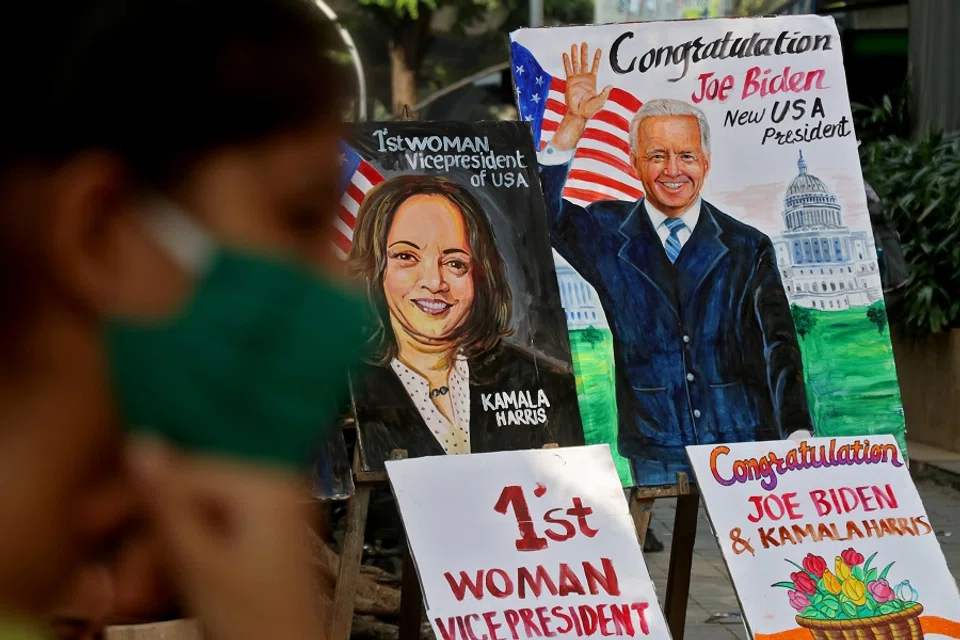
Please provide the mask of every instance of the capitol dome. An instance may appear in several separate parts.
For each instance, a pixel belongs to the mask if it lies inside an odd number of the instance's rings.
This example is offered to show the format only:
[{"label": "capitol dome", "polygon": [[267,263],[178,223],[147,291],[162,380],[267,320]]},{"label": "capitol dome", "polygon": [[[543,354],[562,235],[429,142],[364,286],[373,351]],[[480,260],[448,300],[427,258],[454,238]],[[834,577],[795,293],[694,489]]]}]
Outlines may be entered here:
[{"label": "capitol dome", "polygon": [[836,229],[843,226],[839,201],[829,190],[825,183],[815,176],[807,172],[807,165],[800,150],[797,164],[799,172],[787,188],[784,200],[783,217],[787,230],[794,231],[809,229]]}]

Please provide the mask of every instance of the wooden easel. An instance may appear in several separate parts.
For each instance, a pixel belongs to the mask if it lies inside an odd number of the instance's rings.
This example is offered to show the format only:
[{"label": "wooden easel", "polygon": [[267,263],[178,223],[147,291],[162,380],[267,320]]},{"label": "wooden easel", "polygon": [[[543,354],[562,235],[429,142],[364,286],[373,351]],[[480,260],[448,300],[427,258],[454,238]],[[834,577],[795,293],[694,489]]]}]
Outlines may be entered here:
[{"label": "wooden easel", "polygon": [[[354,447],[353,466],[355,490],[349,501],[337,580],[329,626],[331,639],[345,640],[350,637],[358,579],[360,574],[365,531],[371,495],[374,488],[388,483],[387,472],[371,472],[362,470],[360,459],[360,446]],[[408,544],[405,549],[401,585],[401,601],[399,627],[399,640],[415,640],[419,638],[422,604],[422,594]],[[390,459],[399,460],[407,458],[406,450],[394,450]]]},{"label": "wooden easel", "polygon": [[630,508],[641,547],[644,545],[652,514],[655,499],[676,497],[677,501],[668,569],[668,578],[664,602],[664,612],[673,640],[682,640],[684,635],[699,507],[699,495],[695,487],[691,487],[687,473],[678,472],[676,485],[653,487],[637,487],[631,490]]}]

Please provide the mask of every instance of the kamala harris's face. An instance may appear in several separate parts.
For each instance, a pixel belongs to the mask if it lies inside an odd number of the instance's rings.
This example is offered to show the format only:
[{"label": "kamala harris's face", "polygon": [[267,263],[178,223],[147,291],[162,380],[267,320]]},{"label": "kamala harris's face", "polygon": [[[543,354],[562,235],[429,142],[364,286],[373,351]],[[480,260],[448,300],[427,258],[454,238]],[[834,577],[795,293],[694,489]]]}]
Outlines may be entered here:
[{"label": "kamala harris's face", "polygon": [[637,140],[637,149],[631,154],[635,170],[643,185],[645,199],[659,211],[670,217],[680,216],[693,204],[699,195],[710,166],[710,158],[702,147],[699,124],[695,116],[655,116],[644,119],[640,124]]},{"label": "kamala harris's face", "polygon": [[406,200],[396,211],[387,239],[387,263],[383,278],[383,287],[394,330],[402,330],[418,341],[433,344],[441,344],[453,339],[468,317],[474,298],[473,264],[465,221],[459,209],[445,197],[438,195],[415,195]]}]

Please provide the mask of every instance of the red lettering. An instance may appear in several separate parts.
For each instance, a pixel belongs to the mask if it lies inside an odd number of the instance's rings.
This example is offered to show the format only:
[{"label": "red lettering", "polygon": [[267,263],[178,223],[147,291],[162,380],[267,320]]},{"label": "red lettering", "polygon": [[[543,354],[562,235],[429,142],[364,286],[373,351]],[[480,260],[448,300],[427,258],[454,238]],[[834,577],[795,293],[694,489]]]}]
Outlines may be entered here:
[{"label": "red lettering", "polygon": [[629,607],[628,605],[611,604],[610,608],[615,628],[616,635],[621,636],[627,636],[634,637],[635,631]]},{"label": "red lettering", "polygon": [[856,493],[862,506],[864,511],[868,512],[876,510],[878,509],[870,506],[868,502],[871,498],[867,493],[867,487],[856,487]]},{"label": "red lettering", "polygon": [[445,572],[444,576],[457,600],[460,601],[464,600],[466,590],[469,590],[477,600],[482,600],[483,596],[483,590],[482,588],[484,571],[478,569],[475,581],[471,582],[470,578],[465,571],[460,571],[460,583],[456,582],[450,572]]},{"label": "red lettering", "polygon": [[518,569],[518,598],[525,598],[527,593],[528,585],[534,597],[539,598],[544,586],[550,594],[556,596],[558,593],[556,586],[544,567],[538,565],[536,568],[536,579],[525,566]]},{"label": "red lettering", "polygon": [[546,638],[553,637],[557,634],[551,631],[550,626],[551,621],[547,613],[547,607],[538,607],[536,610],[540,626]]},{"label": "red lettering", "polygon": [[630,608],[637,612],[641,633],[644,635],[649,635],[649,626],[646,617],[646,610],[648,607],[648,603],[645,602],[641,603],[632,603]]},{"label": "red lettering", "polygon": [[[485,584],[488,592],[496,598],[504,598],[512,595],[514,590],[514,585],[508,574],[503,569],[491,569],[487,571]],[[499,576],[502,580],[503,584],[502,588],[494,582],[494,576]]]},{"label": "red lettering", "polygon": [[873,488],[874,495],[881,509],[885,506],[889,508],[898,508],[898,502],[896,498],[891,485],[887,484],[883,489],[875,486]]},{"label": "red lettering", "polygon": [[528,637],[542,637],[542,632],[536,625],[533,619],[534,611],[528,608],[524,608],[519,610],[520,615],[523,621],[524,626],[524,630]]},{"label": "red lettering", "polygon": [[592,606],[586,605],[580,605],[578,608],[579,613],[583,623],[584,635],[591,636],[598,630],[598,617],[596,612]]},{"label": "red lettering", "polygon": [[692,100],[696,105],[705,99],[710,100],[718,99],[722,102],[726,101],[734,85],[734,76],[728,75],[719,81],[713,77],[713,72],[701,74],[698,78],[699,84],[698,90],[690,96]]},{"label": "red lettering", "polygon": [[590,594],[595,595],[599,594],[598,584],[602,585],[603,589],[608,595],[615,596],[619,596],[618,578],[611,560],[607,558],[601,558],[603,569],[602,575],[588,560],[582,563],[588,587]]},{"label": "red lettering", "polygon": [[521,552],[542,550],[549,544],[545,538],[539,537],[536,533],[525,497],[521,486],[506,486],[502,491],[499,499],[494,508],[497,513],[506,514],[508,507],[512,506],[517,521],[521,536],[515,543],[517,550]]},{"label": "red lettering", "polygon": [[565,596],[574,593],[581,595],[586,594],[582,584],[576,575],[566,563],[560,563],[560,573],[559,596]]},{"label": "red lettering", "polygon": [[605,616],[604,610],[607,605],[601,604],[597,606],[597,611],[600,633],[604,636],[612,635],[607,626],[612,620],[612,618]]},{"label": "red lettering", "polygon": [[783,495],[783,500],[786,507],[789,518],[793,520],[800,519],[804,516],[797,512],[799,504],[796,500],[797,492],[790,492]]},{"label": "red lettering", "polygon": [[448,626],[446,626],[441,618],[435,618],[435,624],[440,631],[442,640],[455,640],[457,636],[454,630],[456,625],[456,619],[452,617],[448,617]]},{"label": "red lettering", "polygon": [[763,496],[751,496],[748,501],[753,504],[757,511],[756,514],[751,514],[747,516],[748,520],[753,523],[757,523],[763,518],[764,512],[762,504]]},{"label": "red lettering", "polygon": [[503,625],[493,621],[497,614],[496,610],[483,613],[483,618],[486,623],[489,635],[490,635],[490,640],[504,640],[497,635],[497,630]]},{"label": "red lettering", "polygon": [[478,637],[474,632],[471,622],[471,618],[476,618],[479,622],[480,616],[475,613],[465,615],[464,619],[467,633],[467,636],[472,640],[488,640],[487,634],[482,636],[483,637]]},{"label": "red lettering", "polygon": [[594,537],[598,532],[598,530],[590,528],[586,521],[586,517],[594,512],[591,508],[583,506],[581,498],[575,497],[572,499],[574,507],[567,510],[567,514],[577,518],[579,527],[582,534],[590,538]]},{"label": "red lettering", "polygon": [[845,513],[853,510],[858,506],[859,502],[856,495],[856,492],[852,489],[848,487],[842,487],[837,490]]},{"label": "red lettering", "polygon": [[553,617],[562,619],[566,626],[562,628],[557,629],[557,634],[565,634],[573,629],[574,625],[571,617],[566,614],[561,606],[555,606],[551,611]]},{"label": "red lettering", "polygon": [[829,514],[831,511],[831,507],[830,503],[826,501],[826,491],[822,490],[814,490],[809,493],[809,495],[817,511],[818,516],[822,517]]},{"label": "red lettering", "polygon": [[516,610],[510,609],[506,609],[503,613],[505,619],[510,630],[513,640],[519,640],[519,636],[517,632],[517,626],[520,622],[520,617]]},{"label": "red lettering", "polygon": [[550,529],[545,530],[545,535],[552,540],[558,542],[562,542],[571,538],[576,534],[576,528],[570,522],[565,519],[554,518],[552,514],[556,512],[563,512],[562,507],[548,510],[544,516],[544,521],[550,524],[556,524],[564,527],[565,533],[558,533]]}]

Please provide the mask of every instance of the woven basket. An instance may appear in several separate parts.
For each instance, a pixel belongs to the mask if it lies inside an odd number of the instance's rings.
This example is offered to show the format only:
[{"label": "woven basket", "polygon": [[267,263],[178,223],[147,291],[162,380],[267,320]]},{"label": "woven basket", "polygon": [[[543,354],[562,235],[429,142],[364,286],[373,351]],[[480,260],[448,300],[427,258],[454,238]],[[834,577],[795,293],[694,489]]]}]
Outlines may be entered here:
[{"label": "woven basket", "polygon": [[815,640],[922,640],[924,635],[920,625],[919,616],[923,610],[922,604],[915,604],[899,612],[852,620],[818,620],[796,617],[797,624],[811,632]]}]

